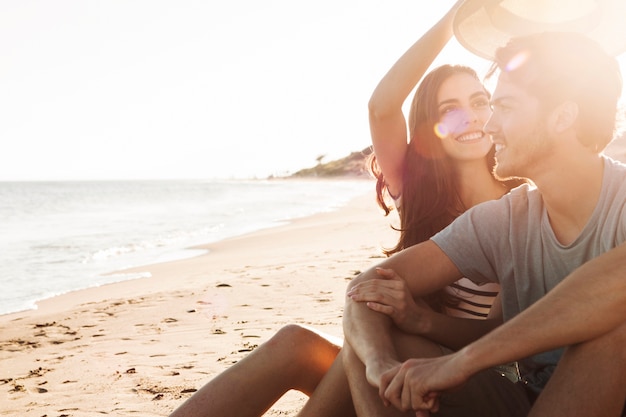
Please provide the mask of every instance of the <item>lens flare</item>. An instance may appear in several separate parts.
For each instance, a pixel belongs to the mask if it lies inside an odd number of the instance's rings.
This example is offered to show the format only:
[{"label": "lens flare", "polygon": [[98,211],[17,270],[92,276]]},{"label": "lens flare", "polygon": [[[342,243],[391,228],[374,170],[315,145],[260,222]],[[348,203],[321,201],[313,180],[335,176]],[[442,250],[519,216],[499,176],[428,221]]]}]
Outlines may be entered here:
[{"label": "lens flare", "polygon": [[436,123],[434,127],[434,133],[441,139],[443,139],[449,135],[449,130],[445,124],[443,123]]},{"label": "lens flare", "polygon": [[527,51],[522,51],[513,56],[513,57],[507,64],[505,67],[505,71],[508,72],[513,71],[519,68],[520,67],[528,60],[529,56],[529,52]]}]

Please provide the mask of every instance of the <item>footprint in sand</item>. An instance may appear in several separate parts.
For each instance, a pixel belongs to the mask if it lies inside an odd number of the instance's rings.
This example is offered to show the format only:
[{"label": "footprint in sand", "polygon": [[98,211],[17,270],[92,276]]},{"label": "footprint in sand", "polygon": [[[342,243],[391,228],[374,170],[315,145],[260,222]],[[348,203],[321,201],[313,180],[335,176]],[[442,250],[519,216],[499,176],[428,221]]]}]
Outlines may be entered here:
[{"label": "footprint in sand", "polygon": [[[226,296],[222,294],[215,293],[213,294],[206,294],[202,299],[197,301],[198,306],[198,311],[208,318],[214,320],[224,316],[224,313],[230,310],[231,304]],[[229,287],[231,285],[226,284],[221,284],[218,286]]]}]

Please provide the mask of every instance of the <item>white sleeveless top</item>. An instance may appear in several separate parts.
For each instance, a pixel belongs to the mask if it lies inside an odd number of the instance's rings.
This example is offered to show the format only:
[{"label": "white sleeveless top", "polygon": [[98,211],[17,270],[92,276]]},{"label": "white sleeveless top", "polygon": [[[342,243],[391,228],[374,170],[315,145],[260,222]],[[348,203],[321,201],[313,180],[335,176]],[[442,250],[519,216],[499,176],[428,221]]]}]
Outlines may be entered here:
[{"label": "white sleeveless top", "polygon": [[500,285],[493,283],[484,284],[479,286],[467,278],[462,278],[444,289],[446,292],[460,298],[459,304],[453,307],[446,307],[446,313],[451,316],[465,318],[486,318],[494,301],[500,289]]}]

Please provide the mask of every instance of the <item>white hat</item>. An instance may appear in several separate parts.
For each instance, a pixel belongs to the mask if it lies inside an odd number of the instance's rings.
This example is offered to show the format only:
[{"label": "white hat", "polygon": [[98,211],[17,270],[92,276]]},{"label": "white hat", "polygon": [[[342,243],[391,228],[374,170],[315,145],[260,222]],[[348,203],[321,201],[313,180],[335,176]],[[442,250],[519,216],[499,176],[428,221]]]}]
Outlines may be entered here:
[{"label": "white hat", "polygon": [[453,25],[454,33],[459,43],[472,52],[484,58],[493,59],[495,51],[498,47],[503,46],[513,37],[548,31],[583,33],[600,44],[607,53],[616,56],[626,50],[626,0],[466,0],[460,7],[455,16]]}]

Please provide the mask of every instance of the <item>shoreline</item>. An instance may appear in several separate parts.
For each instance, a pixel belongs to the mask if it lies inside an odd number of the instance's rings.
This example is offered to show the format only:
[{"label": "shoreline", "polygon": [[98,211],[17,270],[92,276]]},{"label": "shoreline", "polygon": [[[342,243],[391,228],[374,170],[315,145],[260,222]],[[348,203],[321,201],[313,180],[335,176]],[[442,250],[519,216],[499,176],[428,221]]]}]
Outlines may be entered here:
[{"label": "shoreline", "polygon": [[[309,204],[287,204],[288,209],[276,211],[273,219],[266,215],[256,216],[251,211],[242,222],[232,223],[232,217],[225,219],[210,211],[208,221],[195,219],[196,223],[178,223],[157,235],[151,230],[147,230],[147,234],[125,240],[104,236],[99,245],[85,246],[79,254],[75,250],[60,262],[58,253],[52,253],[52,261],[34,273],[28,285],[19,285],[26,269],[13,268],[18,272],[11,271],[14,280],[7,282],[9,292],[0,298],[0,316],[34,310],[44,301],[77,291],[92,289],[139,278],[136,273],[128,273],[129,270],[141,270],[153,264],[159,264],[201,256],[206,253],[209,245],[234,237],[287,224],[294,220],[315,214],[335,210],[346,204],[349,199],[374,189],[370,179],[348,177],[333,179],[319,178],[256,180],[234,181],[238,183],[295,182],[307,188],[307,182],[316,183],[312,188],[319,191],[319,184],[348,184],[347,194],[337,193],[334,197]],[[18,256],[15,265],[28,265],[30,258],[23,256],[22,262]],[[50,246],[66,244],[70,247],[73,243],[55,241]],[[35,261],[42,263],[50,259],[39,257]],[[51,256],[47,246],[40,252]],[[112,181],[112,183],[131,183],[135,181],[125,182]],[[165,181],[155,180],[156,185]],[[268,210],[257,209],[263,214]],[[136,181],[140,184],[152,181]],[[125,236],[119,230],[117,236]],[[16,297],[11,299],[12,289]],[[245,209],[241,208],[238,212],[245,213]],[[232,180],[221,180],[220,184]],[[235,204],[246,204],[245,200]],[[353,182],[361,183],[352,187]],[[206,182],[198,180],[189,182]],[[55,278],[60,284],[56,285]],[[332,185],[328,187],[342,187]]]},{"label": "shoreline", "polygon": [[[244,356],[287,323],[299,323],[341,338],[343,294],[348,281],[360,271],[383,259],[381,248],[393,245],[398,235],[389,225],[396,224],[394,216],[384,217],[371,191],[334,210],[292,220],[288,223],[196,247],[210,252],[195,257],[125,270],[118,273],[151,272],[151,278],[140,278],[72,292],[38,302],[38,309],[0,315],[0,415],[37,416],[58,413],[74,416],[94,414],[165,416],[212,377]],[[265,415],[295,415],[305,398],[301,393],[290,393]]]}]

